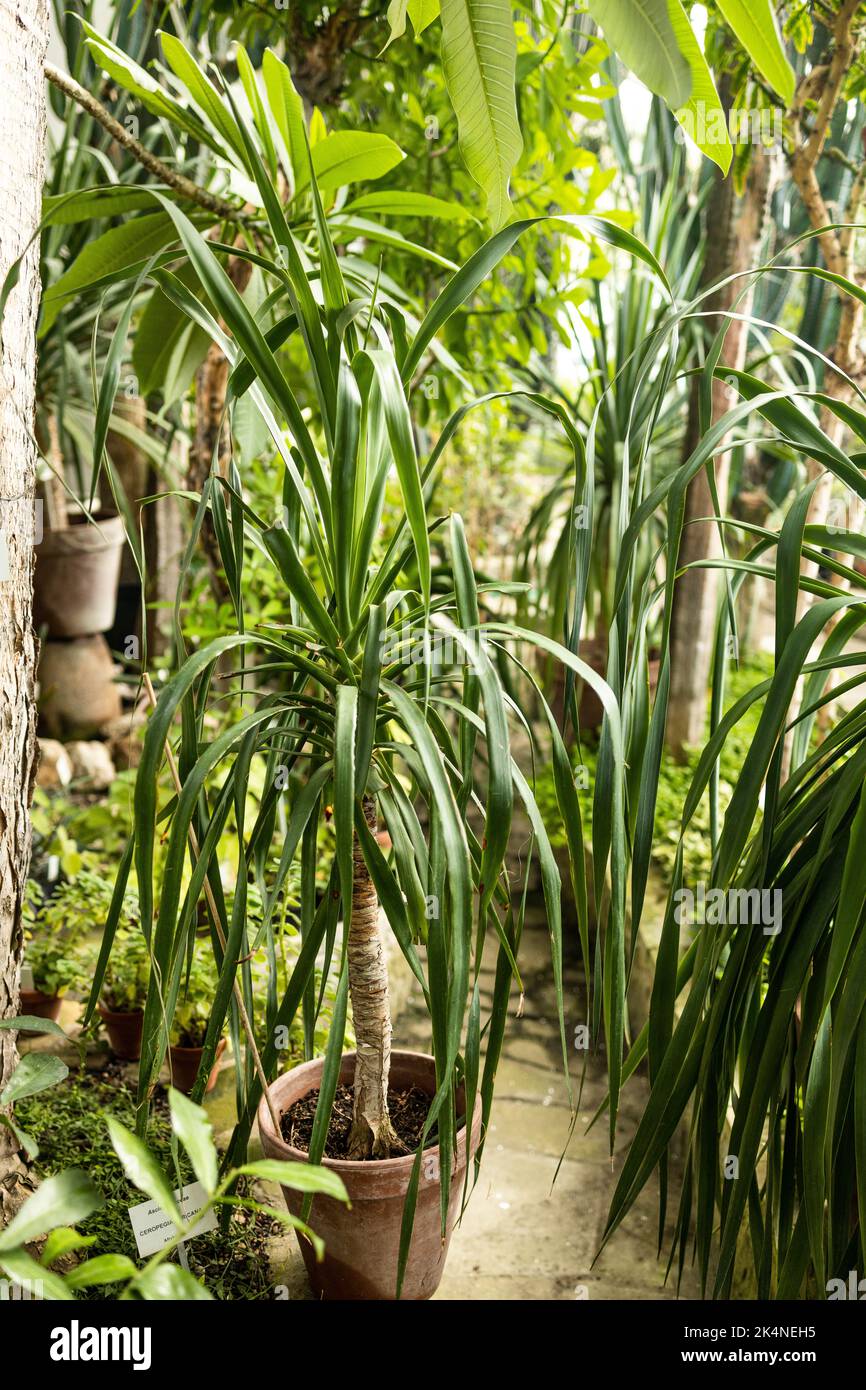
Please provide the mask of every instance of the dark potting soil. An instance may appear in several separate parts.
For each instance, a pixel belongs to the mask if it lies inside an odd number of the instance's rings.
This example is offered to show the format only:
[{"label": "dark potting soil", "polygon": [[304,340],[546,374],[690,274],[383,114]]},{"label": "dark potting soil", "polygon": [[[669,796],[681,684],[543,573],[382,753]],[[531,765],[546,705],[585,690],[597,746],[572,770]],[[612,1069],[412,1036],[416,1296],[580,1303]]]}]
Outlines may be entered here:
[{"label": "dark potting soil", "polygon": [[[431,1096],[414,1086],[407,1089],[397,1090],[388,1088],[388,1105],[392,1125],[403,1148],[391,1152],[390,1157],[399,1157],[403,1153],[413,1153],[417,1148],[431,1103]],[[325,1156],[334,1159],[347,1159],[353,1107],[353,1089],[347,1085],[341,1085],[337,1088],[325,1146]],[[315,1090],[306,1095],[281,1116],[281,1129],[284,1140],[293,1147],[308,1153],[319,1092]],[[427,1139],[427,1146],[437,1141],[435,1125]]]}]

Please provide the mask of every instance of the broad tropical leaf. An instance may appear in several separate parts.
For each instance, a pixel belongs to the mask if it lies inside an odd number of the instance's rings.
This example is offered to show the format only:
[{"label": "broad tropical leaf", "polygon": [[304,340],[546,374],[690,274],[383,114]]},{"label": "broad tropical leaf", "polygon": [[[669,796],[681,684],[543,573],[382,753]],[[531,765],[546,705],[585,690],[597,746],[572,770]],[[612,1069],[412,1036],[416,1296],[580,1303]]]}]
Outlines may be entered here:
[{"label": "broad tropical leaf", "polygon": [[442,60],[448,91],[457,116],[461,152],[468,169],[486,194],[488,215],[495,230],[508,220],[511,209],[508,181],[524,147],[518,123],[515,94],[516,42],[509,0],[442,0]]}]

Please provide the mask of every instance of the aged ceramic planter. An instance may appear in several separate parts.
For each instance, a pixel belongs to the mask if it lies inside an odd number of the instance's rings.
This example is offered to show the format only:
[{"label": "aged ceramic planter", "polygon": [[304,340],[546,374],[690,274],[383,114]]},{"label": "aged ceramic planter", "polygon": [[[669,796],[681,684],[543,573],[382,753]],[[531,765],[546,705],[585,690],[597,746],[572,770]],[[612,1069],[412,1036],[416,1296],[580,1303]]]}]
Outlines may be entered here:
[{"label": "aged ceramic planter", "polygon": [[110,1010],[100,1003],[98,1008],[107,1032],[111,1049],[120,1060],[136,1060],[140,1059],[144,1011],[118,1012]]},{"label": "aged ceramic planter", "polygon": [[27,990],[21,989],[20,994],[19,1014],[23,1016],[31,1016],[58,1021],[62,1005],[62,997],[58,995],[48,995],[38,990]]},{"label": "aged ceramic planter", "polygon": [[[198,1073],[203,1051],[201,1047],[191,1048],[171,1045],[170,1050],[172,1085],[178,1090],[188,1095],[192,1090]],[[217,1082],[221,1059],[227,1045],[226,1038],[221,1038],[217,1045],[214,1062],[205,1089],[206,1093],[213,1090]]]},{"label": "aged ceramic planter", "polygon": [[[308,1222],[325,1243],[324,1260],[318,1264],[309,1242],[298,1236],[312,1288],[319,1297],[331,1300],[394,1300],[403,1208],[415,1155],[365,1162],[324,1159],[324,1164],[342,1177],[350,1199],[351,1209],[331,1198],[316,1196]],[[462,1196],[467,1159],[466,1127],[459,1131],[455,1167],[453,1171],[445,1241],[441,1241],[440,1213],[439,1148],[431,1145],[423,1157],[413,1233],[401,1298],[409,1302],[429,1299],[441,1281],[452,1230]],[[396,1090],[414,1085],[431,1096],[436,1092],[434,1059],[421,1053],[395,1051],[391,1055],[390,1085]],[[277,1079],[269,1090],[279,1115],[319,1085],[324,1062],[319,1059],[301,1065]],[[259,1106],[258,1124],[265,1155],[282,1160],[306,1161],[308,1155],[288,1145],[275,1131],[265,1099]],[[351,1085],[354,1079],[355,1055],[345,1054],[341,1063],[340,1082]],[[299,1216],[303,1203],[302,1194],[283,1188],[289,1212]],[[481,1125],[480,1105],[476,1105],[471,1136],[471,1154],[477,1149]]]},{"label": "aged ceramic planter", "polygon": [[98,527],[82,517],[71,517],[69,526],[55,531],[47,530],[35,550],[36,561],[34,587],[34,625],[38,628],[45,623],[51,638],[75,638],[100,633],[111,628],[114,618],[124,536],[123,522],[119,516],[97,517]]},{"label": "aged ceramic planter", "polygon": [[100,634],[72,639],[48,639],[42,643],[38,670],[40,732],[57,739],[90,739],[121,717],[121,689],[116,680],[117,670],[106,639]]}]

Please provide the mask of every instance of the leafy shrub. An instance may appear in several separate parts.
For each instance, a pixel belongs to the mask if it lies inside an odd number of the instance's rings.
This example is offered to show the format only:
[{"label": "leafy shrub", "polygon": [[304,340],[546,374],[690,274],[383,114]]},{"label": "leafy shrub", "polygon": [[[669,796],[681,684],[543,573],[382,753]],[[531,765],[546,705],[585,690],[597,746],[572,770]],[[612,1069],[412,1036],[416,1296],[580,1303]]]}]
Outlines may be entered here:
[{"label": "leafy shrub", "polygon": [[[150,973],[150,956],[146,941],[139,927],[131,929],[119,929],[106,969],[101,992],[101,1000],[109,1010],[117,1012],[134,1012],[142,1009],[146,998]],[[95,947],[92,956],[94,966],[97,952]]]}]

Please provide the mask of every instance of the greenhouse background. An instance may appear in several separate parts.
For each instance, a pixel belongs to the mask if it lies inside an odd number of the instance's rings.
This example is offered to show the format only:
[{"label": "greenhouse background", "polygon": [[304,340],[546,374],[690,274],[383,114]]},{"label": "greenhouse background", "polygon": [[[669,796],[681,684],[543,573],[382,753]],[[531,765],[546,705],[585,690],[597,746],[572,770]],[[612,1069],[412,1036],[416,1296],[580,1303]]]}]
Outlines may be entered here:
[{"label": "greenhouse background", "polygon": [[817,1305],[866,1295],[866,704],[864,700],[866,13],[856,1],[396,0],[194,0],[0,0],[0,712],[0,1302],[75,1305],[75,1337],[59,1336],[52,1360],[88,1359],[82,1321],[151,1303],[427,1301],[626,1303],[706,1330],[725,1318],[740,1360],[760,1359],[741,1324],[810,1325]]}]

